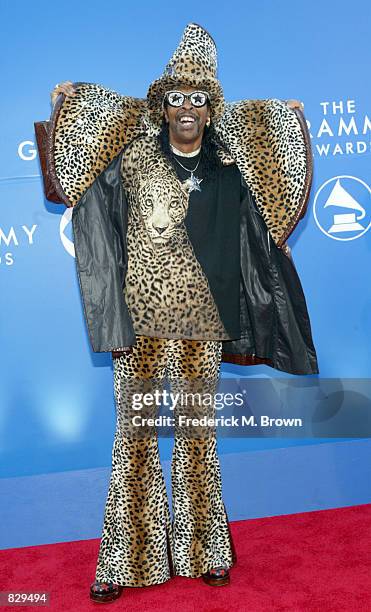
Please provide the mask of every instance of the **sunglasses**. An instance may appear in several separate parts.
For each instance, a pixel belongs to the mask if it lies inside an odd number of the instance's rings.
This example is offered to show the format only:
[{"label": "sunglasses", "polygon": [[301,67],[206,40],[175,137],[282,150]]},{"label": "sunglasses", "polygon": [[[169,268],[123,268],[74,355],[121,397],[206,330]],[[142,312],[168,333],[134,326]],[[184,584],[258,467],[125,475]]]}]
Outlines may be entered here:
[{"label": "sunglasses", "polygon": [[183,105],[185,100],[186,99],[190,100],[191,104],[195,107],[201,107],[205,105],[210,98],[207,92],[201,91],[195,91],[188,94],[178,91],[169,91],[165,93],[164,99],[170,106],[175,107],[179,107]]}]

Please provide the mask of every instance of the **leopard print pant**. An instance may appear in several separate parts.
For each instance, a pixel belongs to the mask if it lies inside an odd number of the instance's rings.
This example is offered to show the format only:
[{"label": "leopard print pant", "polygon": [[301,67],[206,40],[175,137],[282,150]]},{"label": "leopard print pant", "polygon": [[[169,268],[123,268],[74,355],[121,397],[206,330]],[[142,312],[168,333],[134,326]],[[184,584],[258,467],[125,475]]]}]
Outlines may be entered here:
[{"label": "leopard print pant", "polygon": [[[171,467],[173,519],[171,517],[159,454],[157,433],[154,427],[133,427],[131,417],[139,412],[133,410],[132,393],[162,390],[165,377],[169,381],[172,393],[180,393],[179,398],[190,392],[195,397],[203,397],[215,392],[219,374],[222,348],[222,342],[155,338],[138,335],[132,352],[114,360],[114,385],[117,420],[112,456],[112,468],[95,579],[104,582],[111,581],[124,586],[144,586],[163,583],[174,575],[198,577],[217,565],[232,566],[237,559],[226,512],[222,498],[220,469],[214,428],[190,428],[177,426],[179,414],[195,417],[205,414],[205,407],[192,401],[174,407],[175,438]],[[138,414],[142,417],[155,417],[159,406],[154,401]],[[214,406],[208,406],[207,416],[214,415]]]}]

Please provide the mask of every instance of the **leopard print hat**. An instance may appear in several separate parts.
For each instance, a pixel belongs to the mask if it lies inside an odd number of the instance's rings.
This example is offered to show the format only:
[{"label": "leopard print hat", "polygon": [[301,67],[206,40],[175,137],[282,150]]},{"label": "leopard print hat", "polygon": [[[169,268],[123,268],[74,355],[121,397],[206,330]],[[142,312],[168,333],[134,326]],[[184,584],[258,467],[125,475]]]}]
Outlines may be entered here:
[{"label": "leopard print hat", "polygon": [[147,93],[148,111],[150,119],[157,127],[161,125],[163,116],[163,99],[166,91],[180,85],[180,84],[197,88],[207,91],[210,95],[212,116],[214,121],[218,121],[223,114],[225,106],[223,91],[220,83],[216,77],[217,69],[217,52],[214,40],[206,30],[196,23],[187,24],[180,42],[167,65],[161,77],[153,82],[150,86]]}]

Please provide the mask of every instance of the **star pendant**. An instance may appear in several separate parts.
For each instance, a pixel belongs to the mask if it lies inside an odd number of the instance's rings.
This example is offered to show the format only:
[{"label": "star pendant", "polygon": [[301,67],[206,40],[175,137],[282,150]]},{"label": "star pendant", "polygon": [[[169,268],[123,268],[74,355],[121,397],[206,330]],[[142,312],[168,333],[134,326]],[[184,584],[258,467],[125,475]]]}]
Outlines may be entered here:
[{"label": "star pendant", "polygon": [[189,191],[189,192],[196,191],[201,191],[200,184],[201,183],[203,179],[200,179],[194,175],[192,173],[190,178],[186,179],[184,183],[187,187]]}]

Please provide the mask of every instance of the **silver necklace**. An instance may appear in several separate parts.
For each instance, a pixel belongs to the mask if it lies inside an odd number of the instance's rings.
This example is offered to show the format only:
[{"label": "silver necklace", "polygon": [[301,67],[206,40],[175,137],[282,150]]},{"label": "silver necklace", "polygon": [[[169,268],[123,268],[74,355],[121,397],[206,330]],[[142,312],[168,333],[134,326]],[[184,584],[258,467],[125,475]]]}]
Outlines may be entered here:
[{"label": "silver necklace", "polygon": [[174,158],[177,163],[186,171],[191,173],[191,176],[183,182],[184,186],[185,184],[189,190],[189,192],[196,191],[200,191],[201,193],[200,183],[201,183],[203,179],[199,179],[198,177],[194,176],[194,173],[197,169],[199,165],[201,159],[201,155],[195,167],[193,170],[188,169],[175,158]]}]

